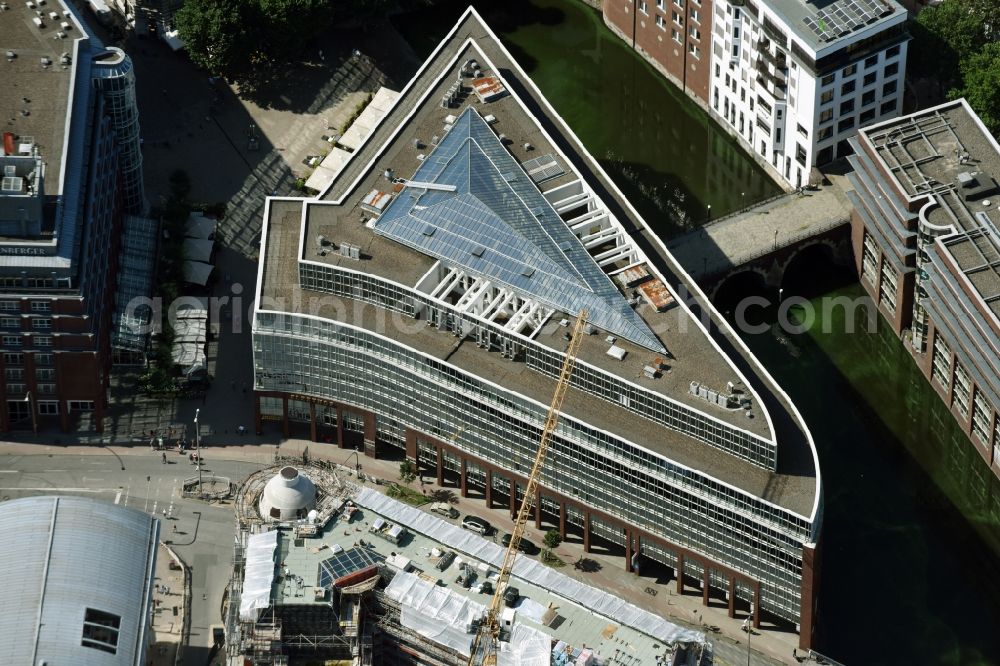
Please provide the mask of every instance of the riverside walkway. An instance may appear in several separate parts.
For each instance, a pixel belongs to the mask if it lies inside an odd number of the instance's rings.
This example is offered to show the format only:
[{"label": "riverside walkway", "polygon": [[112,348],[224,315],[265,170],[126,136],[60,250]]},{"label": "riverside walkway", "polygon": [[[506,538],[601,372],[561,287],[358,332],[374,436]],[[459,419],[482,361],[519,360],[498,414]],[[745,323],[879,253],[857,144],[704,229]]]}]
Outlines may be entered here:
[{"label": "riverside walkway", "polygon": [[823,186],[818,190],[787,194],[714,221],[667,243],[669,251],[694,279],[699,279],[724,273],[731,269],[850,222],[850,206],[844,192],[848,180],[842,176],[830,176],[831,184]]}]

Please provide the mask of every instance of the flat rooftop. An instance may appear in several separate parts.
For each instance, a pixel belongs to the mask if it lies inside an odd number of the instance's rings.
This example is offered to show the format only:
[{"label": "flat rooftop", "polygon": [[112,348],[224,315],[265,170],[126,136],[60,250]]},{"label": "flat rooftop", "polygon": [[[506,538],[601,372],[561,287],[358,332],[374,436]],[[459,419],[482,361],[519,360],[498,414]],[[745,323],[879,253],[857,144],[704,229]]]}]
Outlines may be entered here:
[{"label": "flat rooftop", "polygon": [[[259,287],[262,309],[304,312],[375,331],[547,405],[553,393],[555,380],[478,347],[473,340],[462,340],[420,322],[419,326],[385,326],[395,318],[375,305],[339,298],[337,306],[324,294],[299,287],[299,258],[371,274],[413,286],[434,266],[437,260],[379,235],[361,221],[372,216],[359,206],[371,190],[392,190],[384,172],[390,168],[397,177],[410,177],[422,162],[417,155],[429,155],[433,137],[443,135],[446,115],[459,116],[468,105],[475,105],[482,116],[495,116],[494,129],[512,139],[507,148],[518,163],[558,151],[513,95],[480,105],[472,94],[459,105],[443,109],[438,102],[455,78],[447,74],[436,82],[453,58],[458,64],[485,54],[501,71],[508,86],[523,87],[517,66],[468,20],[446,44],[345,167],[328,192],[316,200],[271,199],[262,255],[263,269]],[[585,338],[578,358],[730,424],[766,438],[773,437],[760,405],[754,404],[752,419],[741,410],[729,410],[688,393],[692,380],[722,391],[738,374],[681,306],[658,312],[642,301],[634,310],[668,350],[668,356],[620,338],[614,343],[628,352],[621,362],[607,355],[606,332]],[[798,429],[786,445],[795,453],[779,455],[779,473],[773,473],[621,408],[617,404],[574,389],[568,392],[563,413],[619,435],[664,456],[804,516],[810,515],[818,488],[806,441]],[[588,180],[603,177],[590,170],[583,155],[568,150],[564,142],[559,148],[571,158],[565,173],[540,185],[544,192],[583,176]],[[534,339],[551,348],[564,351],[562,319],[573,320],[576,314],[556,311]],[[321,235],[333,242],[358,246],[360,261],[330,251],[321,257],[315,240]],[[665,370],[656,378],[647,378],[643,369],[661,357]],[[782,458],[796,461],[795,470],[780,467]],[[470,33],[476,37],[475,47],[463,43]],[[398,127],[398,136],[382,150]],[[302,238],[303,208],[306,219]]]},{"label": "flat rooftop", "polygon": [[880,28],[891,22],[896,22],[907,14],[907,10],[894,0],[767,0],[764,4],[782,18],[798,38],[816,52],[844,42],[853,41],[858,34],[874,26]]},{"label": "flat rooftop", "polygon": [[[64,17],[65,5],[59,0],[50,0],[36,9],[44,14],[42,29],[35,26],[36,11],[28,8],[25,2],[10,0],[7,11],[0,11],[0,79],[0,114],[3,132],[12,132],[18,137],[33,137],[46,164],[45,192],[50,195],[61,193],[60,175],[67,118],[70,103],[69,94],[76,67],[62,65],[60,59],[63,53],[73,55],[75,41],[89,38],[72,14]],[[64,21],[72,27],[64,32],[61,25]],[[41,58],[48,58],[51,64],[43,67]],[[8,50],[16,55],[13,59],[5,57]],[[55,12],[59,18],[51,19],[50,12]],[[65,38],[58,37],[60,30],[66,34]]]},{"label": "flat rooftop", "polygon": [[911,200],[931,195],[938,205],[927,213],[927,220],[933,225],[953,229],[953,233],[941,237],[937,247],[951,257],[990,311],[1000,318],[1000,175],[1000,146],[961,100],[861,131],[875,148],[879,159],[892,174]]},{"label": "flat rooftop", "polygon": [[[310,605],[315,603],[311,588],[318,582],[319,563],[332,557],[336,546],[348,551],[354,548],[363,549],[376,560],[399,561],[392,554],[408,559],[415,572],[428,581],[480,604],[489,605],[492,595],[476,592],[476,585],[469,589],[456,582],[460,572],[460,563],[468,562],[477,567],[475,584],[484,580],[496,581],[497,569],[464,553],[458,552],[455,559],[443,570],[436,568],[440,559],[432,554],[432,548],[444,553],[450,549],[429,537],[412,530],[397,544],[369,532],[369,527],[379,518],[391,523],[391,519],[368,509],[358,508],[348,524],[334,517],[318,537],[296,540],[291,530],[281,530],[275,557],[287,570],[284,580],[275,583],[271,597],[282,604]],[[585,645],[593,649],[607,661],[618,650],[628,649],[640,664],[656,664],[655,655],[663,655],[667,648],[661,641],[602,616],[572,600],[566,599],[513,575],[510,583],[526,600],[518,610],[517,621],[576,647]],[[547,626],[533,616],[531,610],[539,607],[556,609],[556,619]],[[484,547],[487,540],[469,533],[469,537],[483,542]]]}]

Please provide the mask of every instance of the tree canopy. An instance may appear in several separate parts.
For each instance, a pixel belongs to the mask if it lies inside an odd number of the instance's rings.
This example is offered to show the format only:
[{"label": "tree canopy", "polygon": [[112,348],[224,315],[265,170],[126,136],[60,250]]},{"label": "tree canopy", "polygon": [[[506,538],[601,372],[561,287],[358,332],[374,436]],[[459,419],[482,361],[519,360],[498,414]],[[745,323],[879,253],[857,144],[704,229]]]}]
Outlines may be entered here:
[{"label": "tree canopy", "polygon": [[353,20],[362,23],[384,9],[388,0],[341,0],[337,2],[326,0],[187,0],[175,16],[177,27],[192,61],[214,74],[242,79],[256,69],[294,57],[308,43],[338,21]]},{"label": "tree canopy", "polygon": [[911,72],[912,76],[937,81],[940,91],[950,98],[966,97],[973,108],[993,133],[1000,132],[1000,50],[997,43],[1000,38],[1000,0],[947,0],[941,4],[924,8],[910,26],[915,41],[909,46]]}]

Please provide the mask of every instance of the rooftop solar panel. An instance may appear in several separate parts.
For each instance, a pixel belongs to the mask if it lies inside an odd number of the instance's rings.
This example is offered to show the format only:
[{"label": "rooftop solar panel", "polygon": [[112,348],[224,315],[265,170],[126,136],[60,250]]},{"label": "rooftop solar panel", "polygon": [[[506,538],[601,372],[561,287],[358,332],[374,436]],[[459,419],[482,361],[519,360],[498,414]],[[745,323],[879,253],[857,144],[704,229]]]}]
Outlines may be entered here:
[{"label": "rooftop solar panel", "polygon": [[379,553],[362,548],[355,547],[339,553],[319,563],[318,568],[318,587],[329,587],[336,581],[346,576],[374,565],[385,560]]}]

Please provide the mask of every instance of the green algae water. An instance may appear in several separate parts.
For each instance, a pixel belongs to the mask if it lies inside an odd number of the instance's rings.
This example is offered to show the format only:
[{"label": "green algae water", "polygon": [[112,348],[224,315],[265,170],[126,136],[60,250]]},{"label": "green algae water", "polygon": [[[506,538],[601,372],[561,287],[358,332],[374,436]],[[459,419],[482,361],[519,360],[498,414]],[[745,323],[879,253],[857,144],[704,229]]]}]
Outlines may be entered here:
[{"label": "green algae water", "polygon": [[[825,505],[819,617],[821,651],[847,664],[1000,665],[1000,487],[890,329],[879,321],[874,332],[845,332],[844,310],[836,309],[824,320],[822,298],[862,296],[854,277],[817,264],[786,272],[785,296],[800,294],[810,299],[818,314],[806,331],[796,335],[765,333],[744,338],[801,410],[816,440],[823,474]],[[660,235],[667,239],[714,218],[777,193],[778,188],[735,143],[698,108],[603,26],[600,14],[573,0],[538,0],[534,2],[474,3],[553,105]],[[428,55],[466,7],[464,2],[445,2],[393,20],[421,57]]]}]

